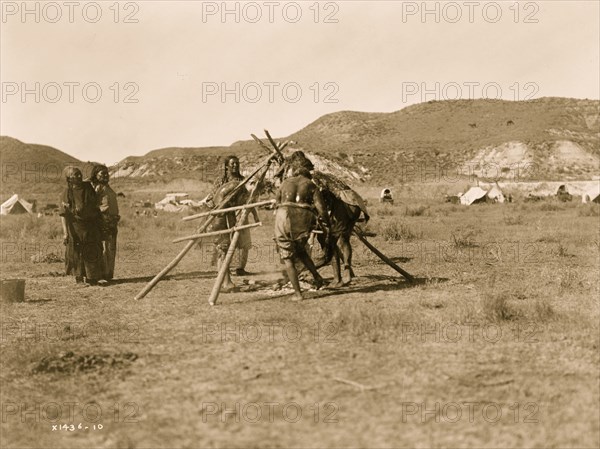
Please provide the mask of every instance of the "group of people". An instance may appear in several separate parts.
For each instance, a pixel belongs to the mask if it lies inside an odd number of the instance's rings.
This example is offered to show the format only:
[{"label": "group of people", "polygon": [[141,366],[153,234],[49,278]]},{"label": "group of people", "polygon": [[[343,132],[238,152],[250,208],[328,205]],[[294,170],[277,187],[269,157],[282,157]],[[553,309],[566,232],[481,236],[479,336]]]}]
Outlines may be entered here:
[{"label": "group of people", "polygon": [[[295,291],[294,300],[303,300],[298,275],[298,268],[304,266],[313,276],[315,285],[319,288],[325,283],[318,271],[319,267],[331,261],[334,273],[332,286],[336,287],[349,284],[352,274],[351,265],[351,248],[349,242],[352,230],[361,213],[361,208],[353,204],[352,200],[345,202],[337,199],[328,188],[323,188],[313,176],[314,165],[301,151],[296,151],[282,165],[279,171],[275,176],[280,178],[281,184],[276,194],[276,206],[274,235],[280,257],[285,267],[285,272]],[[233,155],[225,159],[223,176],[216,181],[214,190],[207,199],[211,208],[218,204],[234,190],[244,178],[240,173],[239,159]],[[240,230],[237,249],[240,253],[235,273],[239,275],[248,274],[245,269],[248,251],[252,246],[249,229]],[[247,223],[247,216],[242,223],[237,223],[240,215],[233,212],[216,216],[212,228],[216,231]],[[319,240],[325,255],[320,264],[315,264],[308,252],[308,240],[316,229],[319,233]],[[230,234],[222,234],[217,239],[215,246],[220,268],[230,244]],[[238,189],[234,197],[229,201],[229,205],[247,203],[249,193],[247,189]],[[234,287],[227,269],[221,291],[231,291]],[[255,209],[249,209],[256,222],[260,220]],[[362,209],[368,219],[364,205]]]},{"label": "group of people", "polygon": [[66,167],[63,172],[66,182],[66,186],[60,197],[59,212],[61,219],[65,249],[65,256],[66,274],[75,276],[76,283],[87,285],[103,285],[111,281],[114,275],[117,244],[118,224],[120,219],[117,196],[109,184],[109,172],[107,166],[97,164],[93,166],[89,180],[84,180],[82,172],[79,168],[72,166]]},{"label": "group of people", "polygon": [[[357,194],[346,186],[342,185],[342,195],[333,195],[331,186],[324,184],[324,175],[314,171],[313,163],[300,151],[296,151],[284,162],[276,176],[282,181],[276,195],[274,238],[286,273],[295,291],[294,300],[303,299],[298,276],[298,268],[304,266],[313,276],[315,285],[319,288],[325,283],[317,269],[331,261],[334,274],[332,286],[348,285],[352,276],[351,263],[352,251],[349,242],[352,230],[362,211],[368,221],[366,210],[360,201],[353,201]],[[109,184],[109,171],[105,165],[93,165],[90,178],[84,181],[80,168],[69,166],[64,171],[66,186],[60,198],[59,214],[61,218],[65,251],[66,274],[75,276],[76,282],[88,285],[103,285],[111,281],[114,276],[119,216],[117,196]],[[237,188],[244,179],[240,172],[240,161],[235,155],[224,159],[223,175],[215,182],[214,190],[207,198],[207,203],[213,208],[235,191],[234,197],[227,201],[229,205],[244,204],[248,201],[250,193],[246,188]],[[258,223],[259,218],[255,207],[244,211],[216,215],[211,226],[214,231],[227,229],[248,223],[249,214]],[[238,257],[234,266],[234,273],[239,276],[251,274],[246,271],[248,253],[252,246],[250,229],[240,230],[236,247]],[[231,234],[225,233],[218,236],[215,243],[215,253],[220,267],[224,260],[231,242]],[[308,241],[315,229],[319,234],[319,241],[325,255],[320,263],[315,263],[309,254]],[[222,291],[232,291],[234,286],[228,269],[222,287]]]}]

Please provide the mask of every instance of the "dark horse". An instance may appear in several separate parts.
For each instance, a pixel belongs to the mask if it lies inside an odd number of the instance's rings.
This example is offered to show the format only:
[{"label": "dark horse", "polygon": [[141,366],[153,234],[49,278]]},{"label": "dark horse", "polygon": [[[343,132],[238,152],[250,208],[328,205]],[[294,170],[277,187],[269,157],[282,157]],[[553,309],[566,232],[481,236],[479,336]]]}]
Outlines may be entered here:
[{"label": "dark horse", "polygon": [[318,234],[318,240],[324,252],[323,257],[315,261],[315,265],[319,268],[331,263],[333,271],[333,280],[332,287],[337,287],[349,284],[353,276],[352,265],[352,250],[350,239],[352,232],[362,213],[368,222],[369,216],[365,204],[361,197],[344,183],[331,175],[315,171],[313,175],[313,180],[320,189],[330,216],[331,226],[329,234]]}]

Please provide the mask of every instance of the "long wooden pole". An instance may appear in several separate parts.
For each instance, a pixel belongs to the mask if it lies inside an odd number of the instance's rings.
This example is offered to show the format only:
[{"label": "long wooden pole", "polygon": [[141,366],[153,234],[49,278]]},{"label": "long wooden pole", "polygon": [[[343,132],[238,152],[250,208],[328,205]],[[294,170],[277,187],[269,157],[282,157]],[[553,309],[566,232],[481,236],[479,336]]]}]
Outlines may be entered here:
[{"label": "long wooden pole", "polygon": [[[277,144],[274,140],[270,134],[268,130],[264,129],[265,134],[279,156],[283,158],[283,154],[281,153],[282,147],[282,146]],[[286,145],[287,147],[287,142]]]},{"label": "long wooden pole", "polygon": [[218,298],[225,275],[228,270],[239,239],[240,234],[239,231],[236,231],[231,239],[229,248],[223,261],[222,262],[218,275],[210,295],[209,300],[209,305],[214,306]]},{"label": "long wooden pole", "polygon": [[207,233],[196,234],[189,236],[178,238],[172,241],[172,243],[178,243],[183,241],[192,240],[196,240],[207,237],[231,233],[242,230],[259,226],[262,226],[262,222],[258,222],[254,223],[241,226],[238,226],[224,230],[207,232]]},{"label": "long wooden pole", "polygon": [[[218,275],[210,295],[209,298],[209,303],[212,307],[215,305],[219,295],[223,281],[228,270],[239,239],[239,230],[233,234],[226,254],[219,269]],[[248,200],[249,203],[251,203],[256,192],[260,185],[263,181],[270,167],[271,159],[268,160],[270,161],[266,164],[265,169],[257,183],[255,184]],[[236,224],[243,224],[246,219],[249,209],[243,209],[243,210]]]},{"label": "long wooden pole", "polygon": [[[170,272],[196,244],[196,241],[189,241],[179,254],[142,289],[135,298],[137,300],[144,298],[164,276]],[[246,184],[262,169],[266,166],[270,166],[271,161],[274,156],[273,154],[266,159],[245,179],[229,193],[217,207],[220,209],[226,206],[227,204],[239,191]],[[215,218],[215,216],[210,216],[198,230],[199,233],[203,232]]]},{"label": "long wooden pole", "polygon": [[212,215],[219,215],[225,213],[244,209],[249,208],[257,207],[265,205],[273,204],[277,201],[273,200],[267,200],[259,202],[226,208],[224,209],[218,209],[212,210],[189,216],[182,218],[183,221],[190,221],[196,219],[201,218]]},{"label": "long wooden pole", "polygon": [[271,148],[255,135],[251,133],[251,136],[259,145],[260,146],[267,151],[273,154],[276,154],[279,160],[281,161],[284,159],[283,155],[279,149],[280,148],[276,146],[273,148]]},{"label": "long wooden pole", "polygon": [[354,235],[356,235],[362,243],[382,260],[392,268],[403,276],[410,282],[414,282],[414,277],[409,273],[401,268],[390,259],[381,252],[368,241],[362,234],[362,233],[355,228],[353,231]]}]

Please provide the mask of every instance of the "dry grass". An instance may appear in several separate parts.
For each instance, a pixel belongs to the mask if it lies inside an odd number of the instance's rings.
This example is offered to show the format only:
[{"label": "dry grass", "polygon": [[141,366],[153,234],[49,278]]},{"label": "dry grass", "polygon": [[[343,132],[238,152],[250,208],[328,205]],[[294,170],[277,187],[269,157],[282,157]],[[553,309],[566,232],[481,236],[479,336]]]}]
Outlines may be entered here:
[{"label": "dry grass", "polygon": [[578,209],[578,216],[583,217],[599,217],[600,215],[600,204],[594,203],[587,203],[589,204],[581,205]]},{"label": "dry grass", "polygon": [[[419,280],[411,286],[354,240],[354,270],[358,277],[346,288],[309,292],[307,301],[297,304],[275,291],[256,289],[234,277],[243,292],[222,295],[216,308],[206,303],[216,275],[205,246],[193,252],[141,302],[132,300],[145,283],[176,255],[181,246],[168,243],[173,238],[193,232],[197,223],[182,223],[179,215],[161,214],[158,218],[138,217],[125,207],[119,236],[118,283],[108,287],[74,288],[73,278],[53,276],[58,264],[38,263],[8,255],[2,259],[2,275],[27,277],[26,303],[3,307],[1,394],[3,403],[96,402],[106,414],[104,431],[54,434],[47,422],[24,424],[12,414],[1,426],[1,447],[79,448],[84,447],[377,447],[456,446],[456,435],[462,435],[461,447],[521,447],[526,440],[531,447],[597,447],[599,307],[595,299],[600,294],[596,271],[598,257],[597,218],[579,214],[579,207],[569,205],[549,215],[534,203],[518,210],[525,226],[507,225],[503,219],[510,211],[501,206],[466,208],[424,200],[428,213],[404,217],[401,208],[390,208],[394,215],[373,213],[373,226],[380,232],[369,240]],[[489,423],[478,416],[470,423],[466,408],[459,423],[421,421],[420,416],[409,416],[400,438],[397,430],[402,418],[402,400],[434,405],[469,400],[501,404],[539,404],[538,424],[514,423],[509,409],[498,423]],[[208,402],[234,409],[236,403],[264,402],[299,403],[306,418],[292,425],[277,415],[274,421],[249,422],[202,413],[202,404]],[[273,283],[281,267],[272,249],[272,212],[260,211],[265,226],[254,230],[249,270],[260,274],[246,279]],[[14,221],[2,229],[2,243],[14,238],[18,243],[48,238],[59,222],[56,217],[42,222]],[[331,402],[338,406],[336,425],[314,420],[309,406]],[[136,422],[128,423],[113,421],[112,405],[137,404]],[[67,366],[68,373],[32,371],[49,363]],[[262,337],[253,341],[250,326],[262,325]],[[49,330],[32,335],[36,325]],[[74,360],[85,369],[70,370]],[[323,276],[331,278],[331,268],[322,269]],[[566,255],[555,257],[560,244]],[[13,325],[25,326],[21,335]]]},{"label": "dry grass", "polygon": [[507,214],[503,215],[503,222],[508,226],[522,225],[524,222],[523,216],[520,214]]},{"label": "dry grass", "polygon": [[451,234],[454,245],[457,248],[467,248],[476,246],[477,244],[475,239],[479,231],[470,225],[463,228],[458,228],[454,230]]},{"label": "dry grass", "polygon": [[423,233],[418,231],[413,230],[407,223],[395,221],[390,222],[386,222],[381,226],[379,234],[387,241],[400,241],[404,240],[409,241],[418,239],[422,237]]},{"label": "dry grass", "polygon": [[405,208],[404,215],[408,217],[428,216],[432,215],[431,214],[429,207],[421,205],[422,206],[408,206]]},{"label": "dry grass", "polygon": [[43,239],[44,240],[55,240],[62,239],[62,229],[60,223],[60,217],[56,216],[45,216],[38,218],[33,215],[12,215],[12,216],[2,216],[2,225],[0,228],[0,239],[8,241],[31,241]]}]

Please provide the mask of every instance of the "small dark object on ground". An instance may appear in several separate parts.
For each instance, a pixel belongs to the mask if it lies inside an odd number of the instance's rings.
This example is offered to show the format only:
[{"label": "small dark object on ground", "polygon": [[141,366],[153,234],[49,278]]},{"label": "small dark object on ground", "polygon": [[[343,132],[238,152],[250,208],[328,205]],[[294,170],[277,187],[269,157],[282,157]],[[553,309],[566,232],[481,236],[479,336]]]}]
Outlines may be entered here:
[{"label": "small dark object on ground", "polygon": [[70,373],[84,371],[99,370],[105,368],[126,366],[133,362],[138,358],[137,354],[131,352],[115,354],[89,354],[77,355],[70,351],[56,356],[49,356],[42,358],[38,364],[32,370],[32,374],[43,373],[52,373],[56,372],[65,373]]}]

